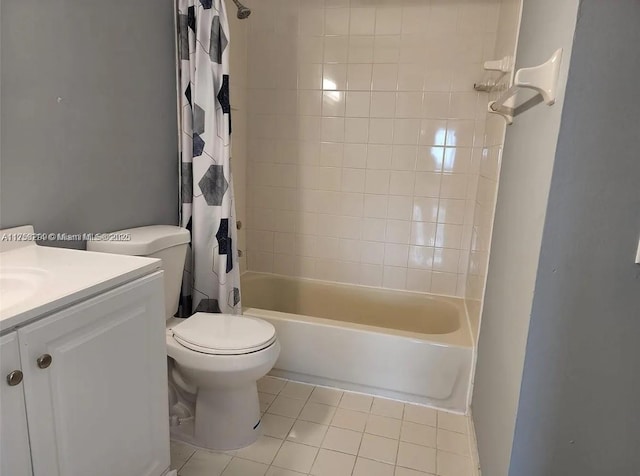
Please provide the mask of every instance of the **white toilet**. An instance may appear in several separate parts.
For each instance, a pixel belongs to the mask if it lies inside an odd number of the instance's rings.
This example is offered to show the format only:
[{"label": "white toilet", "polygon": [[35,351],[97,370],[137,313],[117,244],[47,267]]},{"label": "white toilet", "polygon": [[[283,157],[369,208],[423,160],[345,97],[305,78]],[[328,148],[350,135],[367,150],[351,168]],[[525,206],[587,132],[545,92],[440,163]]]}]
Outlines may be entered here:
[{"label": "white toilet", "polygon": [[130,241],[94,241],[87,244],[88,251],[93,251],[161,258],[165,275],[166,335],[169,360],[169,398],[172,437],[205,448],[220,450],[237,449],[253,443],[261,433],[257,381],[271,370],[280,353],[280,346],[273,325],[256,318],[222,314],[197,313],[186,319],[172,318],[177,310],[184,263],[190,235],[187,230],[174,226],[156,225],[119,231],[131,235]]}]

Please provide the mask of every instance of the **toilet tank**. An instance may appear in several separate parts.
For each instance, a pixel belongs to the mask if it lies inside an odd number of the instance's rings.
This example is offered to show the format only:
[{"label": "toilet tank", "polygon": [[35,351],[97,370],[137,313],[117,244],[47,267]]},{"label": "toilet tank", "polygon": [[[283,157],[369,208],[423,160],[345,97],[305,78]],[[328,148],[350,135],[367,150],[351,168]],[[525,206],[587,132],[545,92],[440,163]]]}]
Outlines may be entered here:
[{"label": "toilet tank", "polygon": [[171,317],[177,312],[186,253],[190,239],[189,231],[181,227],[166,225],[154,225],[122,230],[113,233],[120,234],[128,238],[120,241],[87,241],[87,250],[90,251],[139,256],[161,259],[164,277],[166,319]]}]

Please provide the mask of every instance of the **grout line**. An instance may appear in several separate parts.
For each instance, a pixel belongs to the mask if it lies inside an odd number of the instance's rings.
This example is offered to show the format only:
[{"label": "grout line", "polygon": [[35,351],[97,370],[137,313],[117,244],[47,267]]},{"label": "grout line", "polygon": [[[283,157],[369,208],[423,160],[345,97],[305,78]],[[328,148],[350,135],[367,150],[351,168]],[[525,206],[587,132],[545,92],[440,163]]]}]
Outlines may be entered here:
[{"label": "grout line", "polygon": [[180,467],[176,469],[177,474],[178,473],[183,469],[186,464],[195,454],[197,450],[194,449],[189,457],[184,461]]},{"label": "grout line", "polygon": [[[293,441],[288,439],[291,429],[287,433],[283,439],[268,435],[263,435],[270,438],[274,438],[280,440],[280,444],[270,463],[263,463],[239,456],[235,453],[219,452],[213,451],[214,453],[223,454],[228,454],[231,458],[225,467],[223,471],[227,469],[233,459],[239,459],[267,465],[267,470],[280,467],[274,466],[273,462],[285,443],[287,441],[305,446],[317,450],[311,466],[312,469],[316,463],[321,450],[326,450],[354,457],[354,465],[351,472],[351,476],[355,470],[355,466],[359,458],[393,466],[395,468],[402,468],[413,469],[398,464],[399,445],[402,443],[402,430],[397,438],[390,438],[385,436],[372,434],[367,432],[367,424],[372,415],[383,418],[388,418],[400,422],[401,426],[405,422],[436,429],[436,447],[414,443],[411,444],[433,450],[435,453],[436,475],[438,471],[438,452],[454,455],[455,457],[469,459],[473,465],[473,457],[445,450],[439,449],[437,444],[438,430],[449,431],[459,435],[466,435],[463,433],[439,427],[441,413],[447,413],[446,411],[430,409],[436,411],[436,424],[435,426],[412,422],[405,420],[407,406],[412,404],[394,400],[356,392],[351,392],[331,387],[317,386],[303,382],[299,382],[292,380],[269,376],[270,378],[285,382],[276,394],[268,394],[274,396],[273,402],[277,397],[282,396],[294,400],[303,401],[303,409],[309,403],[313,403],[335,409],[334,413],[328,424],[307,421],[300,418],[302,409],[296,418],[288,417],[282,417],[293,420],[292,429],[298,421],[316,424],[328,427],[319,446]],[[395,441],[396,447],[394,463],[367,458],[360,455],[365,434],[388,440]],[[331,427],[341,430],[345,430],[355,432],[360,434],[360,441],[356,455],[339,450],[324,448],[323,445],[328,432]],[[341,428],[332,424],[338,409],[354,412],[367,416],[367,420],[362,431],[354,430],[350,428]],[[403,403],[402,418],[391,417],[372,413],[373,405],[375,398]],[[372,397],[372,401],[368,411],[353,410],[338,406],[346,393],[353,393]],[[316,388],[329,388],[343,393],[335,406],[325,403],[312,401],[311,398]],[[303,384],[313,388],[306,398],[298,398],[282,395],[283,390],[289,382]],[[199,449],[195,449],[180,467],[178,471],[181,471],[186,464]],[[469,451],[473,451],[469,442]],[[468,416],[467,419],[467,426],[469,426]],[[271,414],[276,416],[280,415]]]}]

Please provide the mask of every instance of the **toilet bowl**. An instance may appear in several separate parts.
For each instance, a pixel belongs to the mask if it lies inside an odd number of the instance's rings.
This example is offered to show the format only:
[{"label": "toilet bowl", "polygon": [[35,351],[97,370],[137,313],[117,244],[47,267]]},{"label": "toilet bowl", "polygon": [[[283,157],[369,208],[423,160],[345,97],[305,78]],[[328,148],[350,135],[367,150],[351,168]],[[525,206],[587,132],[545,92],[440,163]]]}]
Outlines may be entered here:
[{"label": "toilet bowl", "polygon": [[[256,382],[271,370],[280,353],[280,345],[276,337],[274,328],[269,323],[253,318],[221,314],[197,313],[187,319],[174,319],[168,324],[166,336],[168,356],[174,361],[174,371],[170,375],[170,382],[179,387],[181,391],[175,404],[183,408],[189,408],[195,415],[192,425],[171,425],[174,438],[202,447],[221,450],[237,449],[253,443],[261,433],[261,419]],[[195,386],[195,406],[183,394],[193,394]]]},{"label": "toilet bowl", "polygon": [[172,318],[177,310],[183,269],[190,235],[187,230],[176,226],[154,225],[115,232],[131,238],[126,241],[92,241],[87,244],[88,251],[144,256],[161,259],[165,283],[165,316],[166,334],[168,365],[170,421],[172,438],[210,449],[221,450],[237,449],[253,443],[261,433],[260,410],[256,382],[271,370],[281,351],[274,328],[271,324],[256,318],[224,314],[198,313],[185,319]]}]

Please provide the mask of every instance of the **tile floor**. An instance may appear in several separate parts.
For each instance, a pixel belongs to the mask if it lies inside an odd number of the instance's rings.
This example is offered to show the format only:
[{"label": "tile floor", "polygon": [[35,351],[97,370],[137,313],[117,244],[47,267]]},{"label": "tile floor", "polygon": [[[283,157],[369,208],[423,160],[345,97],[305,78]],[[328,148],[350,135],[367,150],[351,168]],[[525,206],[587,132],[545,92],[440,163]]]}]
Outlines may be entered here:
[{"label": "tile floor", "polygon": [[262,417],[263,434],[257,442],[244,449],[225,452],[210,452],[172,441],[171,450],[172,469],[177,469],[179,476],[364,476],[472,476],[474,473],[470,456],[469,422],[467,417],[392,400],[299,383],[267,376],[258,382]]}]

